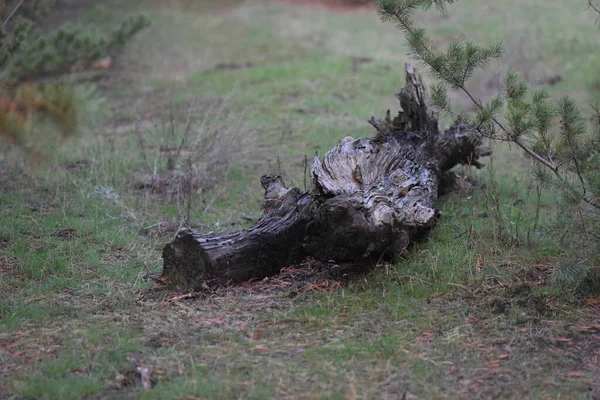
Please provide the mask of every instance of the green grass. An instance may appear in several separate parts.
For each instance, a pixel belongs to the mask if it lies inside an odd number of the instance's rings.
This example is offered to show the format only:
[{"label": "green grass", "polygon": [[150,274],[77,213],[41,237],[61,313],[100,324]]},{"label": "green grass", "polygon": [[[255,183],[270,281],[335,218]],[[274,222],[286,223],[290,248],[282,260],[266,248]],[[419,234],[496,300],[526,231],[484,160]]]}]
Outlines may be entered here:
[{"label": "green grass", "polygon": [[[174,232],[156,232],[159,221],[179,225],[184,206],[179,195],[139,190],[140,176],[167,174],[168,155],[160,149],[180,146],[189,108],[198,122],[182,148],[190,153],[193,141],[213,129],[226,138],[221,149],[236,151],[192,197],[191,221],[204,231],[244,228],[258,215],[262,192],[260,176],[281,166],[288,182],[303,186],[304,156],[322,155],[343,136],[366,137],[373,133],[366,119],[399,108],[393,94],[402,86],[402,65],[409,60],[397,29],[379,22],[376,12],[330,12],[320,8],[254,1],[223,9],[207,2],[153,2],[128,1],[125,12],[145,12],[153,25],[133,39],[101,85],[107,106],[107,117],[75,141],[69,142],[33,175],[26,173],[18,153],[5,153],[0,178],[0,397],[17,398],[254,398],[478,398],[593,398],[598,396],[597,358],[600,342],[596,329],[598,311],[546,284],[546,266],[557,264],[562,248],[533,230],[537,196],[523,154],[497,144],[492,165],[469,173],[486,185],[471,193],[440,198],[441,223],[399,263],[383,265],[332,290],[300,292],[234,289],[196,300],[167,301],[171,293],[154,292],[146,275],[161,273],[161,249]],[[583,103],[598,97],[600,61],[593,15],[565,1],[534,2],[465,0],[451,7],[449,16],[427,15],[423,20],[442,44],[452,37],[472,37],[483,44],[502,39],[509,50],[502,64],[475,78],[472,89],[481,97],[490,96],[489,81],[508,65],[535,81],[558,73],[563,80],[551,88],[554,95],[571,94]],[[126,13],[108,3],[79,11],[78,20],[109,25]],[[152,372],[152,389],[146,390],[128,356],[134,356]],[[548,192],[542,196],[541,221],[551,218],[553,197]],[[175,134],[171,134],[170,113],[175,117]],[[200,161],[210,160],[218,152],[200,156]],[[172,161],[180,168],[182,157]]]}]

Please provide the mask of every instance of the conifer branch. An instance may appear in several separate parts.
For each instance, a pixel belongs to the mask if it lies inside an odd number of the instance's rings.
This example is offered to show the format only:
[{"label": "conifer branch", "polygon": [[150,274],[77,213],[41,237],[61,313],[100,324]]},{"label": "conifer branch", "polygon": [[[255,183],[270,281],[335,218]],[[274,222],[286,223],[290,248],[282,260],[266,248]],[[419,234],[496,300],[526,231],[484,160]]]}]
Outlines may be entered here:
[{"label": "conifer branch", "polygon": [[[538,154],[521,141],[519,138],[514,135],[495,117],[491,117],[494,123],[504,132],[509,136],[509,141],[513,142],[523,150],[529,155],[548,168],[556,175],[559,176],[559,171],[557,167],[542,156]],[[458,87],[471,99],[471,100],[479,109],[483,110],[482,104],[462,85]]]}]

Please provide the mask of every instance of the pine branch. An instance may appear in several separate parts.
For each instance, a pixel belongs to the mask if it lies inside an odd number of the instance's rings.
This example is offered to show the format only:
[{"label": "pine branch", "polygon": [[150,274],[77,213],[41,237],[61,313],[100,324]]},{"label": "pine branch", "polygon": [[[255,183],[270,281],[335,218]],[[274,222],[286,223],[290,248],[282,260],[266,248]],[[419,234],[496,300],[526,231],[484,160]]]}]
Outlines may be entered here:
[{"label": "pine branch", "polygon": [[[523,150],[529,155],[545,166],[552,171],[555,175],[559,175],[558,168],[552,163],[547,160],[542,156],[538,154],[530,148],[517,137],[508,130],[499,120],[494,117],[492,117],[493,122],[504,132],[509,136],[509,140],[513,142]],[[479,101],[475,99],[473,95],[463,86],[458,87],[464,92],[479,109],[483,109],[483,107]]]},{"label": "pine branch", "polygon": [[[508,107],[506,111],[506,124],[496,114],[501,105],[500,99],[495,99],[486,106],[466,88],[466,81],[471,77],[474,70],[484,68],[490,59],[500,57],[503,52],[502,46],[498,44],[485,48],[470,42],[454,41],[449,44],[447,50],[443,53],[438,50],[431,39],[427,37],[425,29],[415,25],[412,16],[419,8],[426,10],[434,4],[440,9],[447,3],[452,4],[454,0],[379,0],[379,12],[383,21],[393,21],[405,35],[410,54],[436,78],[453,88],[464,93],[478,109],[475,123],[467,122],[483,136],[495,140],[508,141],[514,143],[538,163],[552,173],[556,185],[574,202],[584,202],[596,209],[600,209],[600,196],[596,199],[588,197],[589,186],[584,175],[590,172],[588,165],[590,157],[600,157],[598,149],[583,147],[575,138],[586,131],[585,124],[575,104],[570,100],[564,100],[558,107],[562,110],[561,123],[564,133],[563,145],[566,149],[567,155],[551,141],[549,134],[551,121],[556,115],[552,107],[545,102],[549,97],[545,89],[533,92],[531,104],[525,98],[529,89],[526,83],[519,80],[515,74],[509,73],[506,80]],[[433,88],[432,100],[437,107],[450,113],[462,121],[471,119],[463,114],[452,111],[444,84],[439,84]],[[532,148],[522,137],[535,134],[537,141]],[[593,0],[588,0],[588,6],[600,15],[600,8],[595,5]],[[581,193],[569,183],[574,176],[579,182]],[[495,126],[499,129],[502,135],[496,134]],[[553,153],[559,155],[556,163]]]}]

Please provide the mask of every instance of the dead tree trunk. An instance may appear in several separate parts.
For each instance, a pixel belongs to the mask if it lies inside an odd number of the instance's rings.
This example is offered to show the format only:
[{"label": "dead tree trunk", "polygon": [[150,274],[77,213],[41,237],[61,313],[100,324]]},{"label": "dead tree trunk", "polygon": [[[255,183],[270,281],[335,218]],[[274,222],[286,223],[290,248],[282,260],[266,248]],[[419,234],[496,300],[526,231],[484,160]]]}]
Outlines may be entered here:
[{"label": "dead tree trunk", "polygon": [[287,188],[279,175],[266,175],[261,180],[266,192],[263,206],[264,214],[253,228],[229,233],[202,235],[190,229],[181,230],[174,241],[163,249],[163,276],[168,282],[186,289],[199,288],[205,281],[236,282],[273,275],[284,267],[301,261],[308,255],[324,261],[367,265],[403,255],[411,242],[434,227],[439,217],[434,205],[439,193],[446,191],[452,180],[446,172],[458,164],[469,164],[480,168],[479,157],[491,154],[490,149],[481,147],[480,135],[465,125],[455,125],[444,132],[439,132],[436,112],[429,106],[428,89],[418,72],[406,65],[406,86],[397,95],[402,109],[392,121],[388,112],[386,119],[371,118],[370,123],[378,132],[372,139],[345,138],[321,159],[315,158],[312,168],[313,191],[305,194],[294,188]]}]

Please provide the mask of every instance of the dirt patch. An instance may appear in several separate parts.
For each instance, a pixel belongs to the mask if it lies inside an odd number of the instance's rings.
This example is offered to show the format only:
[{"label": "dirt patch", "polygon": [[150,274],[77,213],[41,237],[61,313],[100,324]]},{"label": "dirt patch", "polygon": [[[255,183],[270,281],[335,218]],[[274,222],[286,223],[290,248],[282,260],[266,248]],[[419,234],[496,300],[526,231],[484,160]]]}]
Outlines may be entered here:
[{"label": "dirt patch", "polygon": [[64,241],[70,241],[77,237],[77,232],[75,229],[71,228],[61,228],[51,235],[59,238]]},{"label": "dirt patch", "polygon": [[363,0],[283,0],[282,2],[293,5],[318,7],[326,9],[327,11],[348,13],[365,12],[371,12],[377,9],[375,2],[367,2]]},{"label": "dirt patch", "polygon": [[39,204],[30,207],[31,211],[41,215],[49,215],[53,213],[56,208],[54,205],[46,203],[39,203]]},{"label": "dirt patch", "polygon": [[233,7],[243,2],[240,0],[156,0],[156,2],[159,6],[170,7],[178,7],[190,9],[199,8],[228,8]]},{"label": "dirt patch", "polygon": [[65,166],[66,169],[72,172],[80,172],[88,169],[92,167],[94,163],[94,161],[89,159],[81,159],[76,161],[68,163]]},{"label": "dirt patch", "polygon": [[352,67],[352,71],[355,73],[359,71],[362,67],[364,65],[374,62],[374,59],[373,59],[369,57],[352,57],[351,59]]},{"label": "dirt patch", "polygon": [[[7,257],[0,257],[0,275],[6,278],[10,277],[18,279],[22,278],[20,271],[20,267],[18,262],[16,259]],[[6,240],[5,244],[9,241],[0,237],[0,250],[3,246],[1,240]]]},{"label": "dirt patch", "polygon": [[174,220],[169,221],[160,221],[149,226],[143,228],[139,231],[140,235],[157,238],[171,239],[181,226],[179,222]]},{"label": "dirt patch", "polygon": [[331,111],[325,108],[307,108],[309,109],[303,108],[298,108],[294,110],[294,111],[299,114],[308,115],[327,115],[332,113]]},{"label": "dirt patch", "polygon": [[39,332],[31,330],[20,330],[13,333],[0,335],[0,357],[4,362],[0,366],[0,398],[5,398],[4,395],[8,395],[7,391],[8,387],[8,377],[21,371],[26,370],[44,359],[51,357],[55,357],[62,347],[62,340],[55,333],[53,329],[57,324],[53,324],[46,327],[48,334],[36,335]]},{"label": "dirt patch", "polygon": [[250,62],[247,62],[243,63],[223,63],[217,64],[214,68],[214,70],[218,71],[233,70],[241,70],[248,69],[254,67],[254,63]]},{"label": "dirt patch", "polygon": [[[320,7],[335,12],[357,12],[372,11],[376,9],[376,4],[371,0],[280,0],[281,3],[286,3],[291,5]],[[237,0],[155,0],[159,6],[171,8],[177,7],[195,11],[211,9],[227,13],[236,9],[244,1]]]},{"label": "dirt patch", "polygon": [[229,292],[233,291],[239,294],[274,293],[283,291],[288,292],[290,297],[293,297],[299,293],[303,293],[313,291],[329,291],[344,285],[344,281],[339,274],[335,273],[335,266],[312,259],[303,263],[282,269],[278,275],[258,281],[250,281],[237,287],[228,289]]},{"label": "dirt patch", "polygon": [[166,284],[162,277],[150,274],[146,277],[158,283],[152,288],[138,292],[139,300],[150,298],[164,297],[164,300],[172,302],[176,301],[198,299],[205,299],[216,296],[256,296],[268,298],[273,295],[286,295],[290,298],[296,297],[298,294],[316,291],[325,292],[341,287],[347,282],[347,278],[356,274],[352,268],[348,268],[342,265],[334,265],[318,261],[314,259],[309,259],[304,263],[284,268],[276,275],[260,280],[251,280],[241,284],[229,286],[211,286],[211,282],[206,283],[203,291],[183,293],[174,292]]}]

